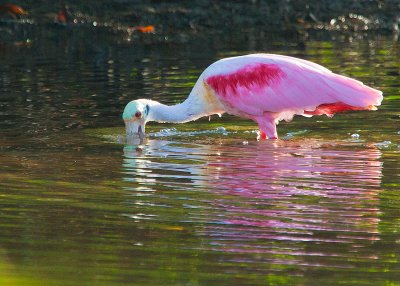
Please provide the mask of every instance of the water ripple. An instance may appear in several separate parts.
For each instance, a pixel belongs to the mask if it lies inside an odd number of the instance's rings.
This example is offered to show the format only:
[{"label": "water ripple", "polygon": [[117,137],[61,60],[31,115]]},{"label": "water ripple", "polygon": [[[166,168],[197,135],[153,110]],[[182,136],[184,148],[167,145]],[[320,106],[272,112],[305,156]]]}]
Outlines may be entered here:
[{"label": "water ripple", "polygon": [[[166,191],[181,192],[178,200],[186,214],[181,223],[197,225],[195,233],[204,240],[203,248],[213,251],[241,254],[245,253],[272,254],[286,256],[273,263],[300,264],[305,255],[319,257],[319,262],[313,266],[328,264],[331,257],[368,257],[368,251],[362,251],[374,241],[379,240],[379,206],[378,198],[382,174],[381,151],[374,146],[365,147],[361,145],[357,147],[339,146],[327,148],[323,142],[295,141],[263,142],[247,145],[238,144],[216,145],[186,144],[168,141],[150,140],[142,152],[125,151],[124,168],[127,179],[134,181],[141,186],[156,188],[154,195],[148,200],[164,200],[161,194]],[[336,267],[350,267],[346,262]],[[337,244],[334,250],[328,246],[333,243]],[[193,192],[196,192],[196,200],[191,200]],[[161,211],[157,206],[153,214]],[[153,219],[151,216],[142,219]],[[277,242],[281,247],[276,249]],[[314,251],[308,252],[311,247]]]}]

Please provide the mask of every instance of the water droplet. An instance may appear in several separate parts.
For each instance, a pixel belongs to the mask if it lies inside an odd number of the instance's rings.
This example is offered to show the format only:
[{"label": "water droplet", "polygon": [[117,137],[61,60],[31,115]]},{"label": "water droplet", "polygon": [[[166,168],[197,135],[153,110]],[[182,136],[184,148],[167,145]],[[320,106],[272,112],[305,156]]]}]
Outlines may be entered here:
[{"label": "water droplet", "polygon": [[356,133],[355,133],[350,136],[354,139],[359,139],[360,137],[360,135]]}]

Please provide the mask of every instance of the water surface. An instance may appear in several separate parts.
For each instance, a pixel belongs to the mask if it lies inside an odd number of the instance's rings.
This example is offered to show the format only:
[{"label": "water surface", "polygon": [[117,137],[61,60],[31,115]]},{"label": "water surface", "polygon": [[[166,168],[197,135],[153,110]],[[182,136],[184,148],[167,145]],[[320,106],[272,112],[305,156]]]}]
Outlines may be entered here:
[{"label": "water surface", "polygon": [[[87,28],[31,27],[10,27],[15,35],[4,40],[0,52],[0,284],[5,285],[319,285],[323,283],[330,285],[395,285],[400,281],[399,264],[399,225],[400,149],[399,45],[391,36],[364,35],[360,36],[312,35],[307,39],[294,36],[268,35],[254,31],[244,34],[176,37],[173,41],[150,36],[127,41],[125,35]],[[171,104],[184,100],[203,68],[221,57],[261,51],[297,56],[320,63],[336,72],[354,77],[384,91],[385,99],[379,111],[347,113],[333,117],[296,118],[290,123],[283,122],[277,127],[281,140],[257,141],[255,123],[225,115],[182,125],[152,124],[148,126],[149,135],[140,148],[125,139],[120,116],[126,102],[136,98],[149,98]],[[16,45],[20,39],[31,38],[30,45]]]}]

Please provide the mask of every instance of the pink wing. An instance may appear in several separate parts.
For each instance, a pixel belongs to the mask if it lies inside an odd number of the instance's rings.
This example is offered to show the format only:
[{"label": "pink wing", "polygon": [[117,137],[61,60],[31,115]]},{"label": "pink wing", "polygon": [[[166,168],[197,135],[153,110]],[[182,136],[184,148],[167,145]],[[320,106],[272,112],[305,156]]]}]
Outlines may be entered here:
[{"label": "pink wing", "polygon": [[265,112],[280,113],[290,113],[304,115],[324,114],[331,115],[338,111],[368,109],[382,102],[382,93],[375,89],[371,88],[356,80],[335,74],[321,66],[307,61],[285,56],[271,55],[252,55],[221,60],[210,66],[205,72],[205,82],[213,88],[220,100],[239,112],[251,115],[261,115]]},{"label": "pink wing", "polygon": [[334,113],[349,110],[371,110],[382,102],[382,93],[375,89],[371,88],[356,80],[335,74],[322,66],[300,59],[284,56],[259,54],[225,59],[215,63],[205,70],[203,77],[206,83],[213,89],[220,100],[226,107],[228,113],[251,118],[259,123],[262,128],[260,120],[275,124],[281,119],[290,120],[295,115],[311,116],[325,114],[331,117]]}]

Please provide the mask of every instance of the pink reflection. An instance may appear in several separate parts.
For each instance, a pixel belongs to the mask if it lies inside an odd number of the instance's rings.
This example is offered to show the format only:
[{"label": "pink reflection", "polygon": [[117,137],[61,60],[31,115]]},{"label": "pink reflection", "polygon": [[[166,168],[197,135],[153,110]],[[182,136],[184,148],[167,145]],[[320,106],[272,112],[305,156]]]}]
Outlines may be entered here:
[{"label": "pink reflection", "polygon": [[[213,250],[236,252],[271,252],[271,245],[277,242],[286,244],[290,243],[290,253],[304,253],[303,247],[293,243],[319,245],[324,244],[345,245],[346,251],[361,254],[359,249],[379,239],[378,225],[379,221],[378,195],[380,188],[382,166],[380,161],[381,153],[378,148],[367,146],[346,146],[325,145],[318,141],[304,142],[292,142],[278,141],[242,146],[225,146],[213,147],[214,154],[207,164],[207,184],[209,191],[215,194],[210,202],[217,214],[213,224],[209,225],[201,231],[202,235],[213,238]],[[335,256],[336,250],[323,252],[328,256]]]},{"label": "pink reflection", "polygon": [[[142,199],[150,194],[168,196],[157,188],[162,185],[163,189],[178,190],[184,216],[180,217],[184,229],[186,221],[195,226],[196,234],[204,239],[203,248],[234,254],[231,258],[237,262],[243,259],[243,254],[261,254],[260,259],[267,262],[302,265],[325,265],[337,267],[351,267],[350,259],[374,258],[368,247],[379,239],[379,193],[382,173],[381,152],[377,148],[349,142],[327,143],[315,140],[253,142],[247,145],[230,143],[207,145],[192,143],[188,144],[157,140],[149,140],[141,151],[127,146],[124,150],[125,156],[124,165],[127,180],[135,182],[134,192]],[[332,263],[328,260],[339,256],[340,263]],[[171,197],[171,203],[176,207],[176,201]],[[185,208],[185,205],[195,205],[195,207]],[[158,210],[154,208],[154,215],[158,215]],[[190,199],[184,201],[186,194]]]}]

